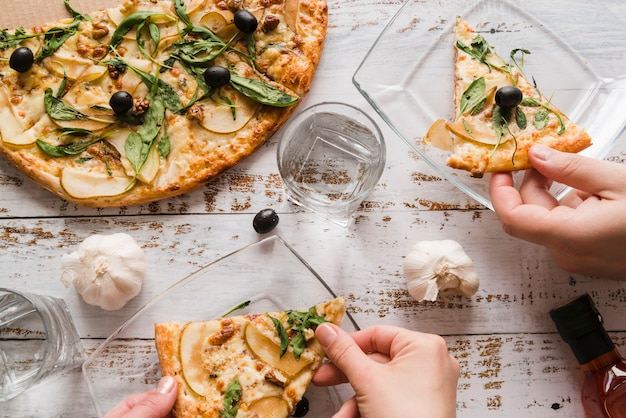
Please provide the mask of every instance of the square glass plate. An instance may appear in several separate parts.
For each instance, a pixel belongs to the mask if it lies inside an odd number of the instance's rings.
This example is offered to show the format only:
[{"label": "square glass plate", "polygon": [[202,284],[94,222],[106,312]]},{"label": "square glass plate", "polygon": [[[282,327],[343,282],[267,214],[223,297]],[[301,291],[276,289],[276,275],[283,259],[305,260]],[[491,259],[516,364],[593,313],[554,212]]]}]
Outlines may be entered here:
[{"label": "square glass plate", "polygon": [[[503,0],[451,0],[443,1],[407,0],[382,32],[354,74],[353,81],[358,90],[404,142],[440,174],[482,205],[492,208],[488,192],[489,175],[480,180],[470,177],[468,172],[453,169],[444,165],[449,153],[423,143],[422,138],[437,118],[453,119],[453,82],[454,70],[453,27],[456,16],[461,15],[478,33],[483,35],[499,55],[509,62],[509,52],[518,47],[532,52],[524,57],[523,69],[528,78],[534,78],[539,88],[562,111],[587,130],[593,140],[593,145],[580,153],[597,158],[619,158],[619,153],[624,150],[623,140],[626,117],[626,56],[622,43],[626,36],[625,25],[597,2],[576,0],[530,0],[513,3]],[[551,190],[559,200],[571,189],[557,183]]]},{"label": "square glass plate", "polygon": [[[143,307],[126,322],[89,356],[83,367],[91,396],[98,415],[102,416],[130,394],[152,390],[161,376],[158,358],[154,342],[154,323],[173,321],[186,322],[218,318],[246,300],[252,301],[247,308],[236,311],[233,315],[240,315],[288,309],[306,309],[318,303],[333,299],[336,295],[316,272],[285,242],[279,236],[273,236],[247,246],[213,262],[175,284]],[[329,388],[311,386],[305,395],[311,404],[307,418],[328,417],[346,400],[354,394],[347,384]],[[349,332],[357,331],[358,325],[347,312],[342,327]]]}]

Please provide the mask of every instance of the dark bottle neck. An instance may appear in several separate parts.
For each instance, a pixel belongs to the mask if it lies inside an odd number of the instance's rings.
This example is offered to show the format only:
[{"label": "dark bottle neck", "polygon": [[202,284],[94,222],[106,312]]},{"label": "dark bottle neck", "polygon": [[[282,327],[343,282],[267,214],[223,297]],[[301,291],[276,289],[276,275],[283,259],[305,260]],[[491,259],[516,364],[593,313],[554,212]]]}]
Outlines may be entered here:
[{"label": "dark bottle neck", "polygon": [[567,341],[571,348],[579,363],[579,364],[583,365],[591,362],[610,352],[615,350],[614,344],[606,331],[603,327],[599,327],[583,335],[573,338]]}]

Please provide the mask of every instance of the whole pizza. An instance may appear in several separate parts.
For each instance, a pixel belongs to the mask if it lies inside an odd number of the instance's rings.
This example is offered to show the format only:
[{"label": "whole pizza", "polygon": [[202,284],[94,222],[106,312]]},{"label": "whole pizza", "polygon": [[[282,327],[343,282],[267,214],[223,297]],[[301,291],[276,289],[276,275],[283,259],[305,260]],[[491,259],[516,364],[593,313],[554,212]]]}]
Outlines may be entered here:
[{"label": "whole pizza", "polygon": [[184,193],[203,185],[250,154],[262,144],[285,122],[308,91],[322,51],[327,25],[327,4],[324,0],[124,0],[118,7],[87,13],[74,9],[68,0],[64,0],[69,18],[31,28],[0,31],[0,152],[8,161],[38,184],[70,202],[93,207],[122,206],[145,203]]}]

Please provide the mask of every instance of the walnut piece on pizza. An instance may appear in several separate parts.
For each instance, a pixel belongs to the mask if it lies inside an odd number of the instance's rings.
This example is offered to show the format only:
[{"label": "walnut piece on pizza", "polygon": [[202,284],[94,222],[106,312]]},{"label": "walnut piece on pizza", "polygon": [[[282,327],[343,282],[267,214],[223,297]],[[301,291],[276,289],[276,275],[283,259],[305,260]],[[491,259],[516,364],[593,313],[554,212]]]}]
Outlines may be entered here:
[{"label": "walnut piece on pizza", "polygon": [[[472,177],[481,178],[488,172],[508,172],[531,168],[528,151],[535,143],[566,152],[578,152],[591,145],[591,138],[583,128],[575,124],[540,92],[535,83],[528,80],[517,62],[511,64],[504,61],[482,35],[478,34],[460,16],[456,19],[454,34],[455,64],[454,108],[455,119],[451,121],[440,119],[433,123],[424,138],[424,142],[451,152],[446,162],[449,167],[469,171]],[[529,54],[529,50],[519,49],[511,52],[511,56]]]},{"label": "walnut piece on pizza", "polygon": [[[321,55],[326,34],[328,11],[326,0],[233,1],[215,0],[120,0],[120,6],[84,14],[76,10],[65,0],[69,18],[31,28],[0,31],[0,153],[13,165],[36,183],[70,202],[91,207],[123,206],[146,203],[188,192],[208,182],[255,151],[288,119],[309,89]],[[124,93],[124,103],[119,103],[120,92]]]},{"label": "walnut piece on pizza", "polygon": [[225,317],[213,320],[183,323],[169,322],[155,324],[155,342],[163,375],[175,376],[179,385],[179,392],[173,412],[177,418],[198,416],[220,418],[224,416],[286,418],[293,413],[324,358],[324,353],[313,332],[321,322],[330,322],[340,325],[345,314],[345,299],[338,298],[315,306],[303,311],[294,310]]}]

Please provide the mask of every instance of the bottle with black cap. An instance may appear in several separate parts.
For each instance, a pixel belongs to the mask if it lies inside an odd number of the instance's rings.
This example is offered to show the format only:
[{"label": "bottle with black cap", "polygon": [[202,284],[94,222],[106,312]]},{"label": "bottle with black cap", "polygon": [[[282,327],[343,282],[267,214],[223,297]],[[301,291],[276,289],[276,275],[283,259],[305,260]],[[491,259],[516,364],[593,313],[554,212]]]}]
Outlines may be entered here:
[{"label": "bottle with black cap", "polygon": [[569,344],[579,363],[584,374],[584,381],[582,389],[582,402],[587,418],[626,418],[626,362],[615,347],[603,325],[603,320],[592,299],[588,294],[584,294],[550,311],[550,315],[564,341]]}]

